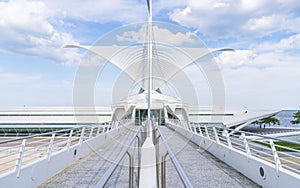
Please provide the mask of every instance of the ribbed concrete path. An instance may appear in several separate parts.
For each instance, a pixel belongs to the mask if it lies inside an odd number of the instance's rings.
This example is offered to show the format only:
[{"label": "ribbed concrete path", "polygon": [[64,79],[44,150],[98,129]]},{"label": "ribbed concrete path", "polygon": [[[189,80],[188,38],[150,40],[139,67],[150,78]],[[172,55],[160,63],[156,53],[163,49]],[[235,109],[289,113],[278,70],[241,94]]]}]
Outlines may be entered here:
[{"label": "ribbed concrete path", "polygon": [[[194,144],[188,141],[186,138],[164,126],[159,127],[169,146],[182,166],[194,187],[260,187],[253,182],[204,150],[199,148]],[[100,143],[98,149],[79,161],[56,175],[38,187],[52,187],[94,187],[118,155],[123,148],[130,140],[135,132],[131,130],[127,129],[117,136],[108,140],[104,143]],[[122,161],[122,163],[115,172],[111,179],[108,183],[106,187],[128,187],[128,159],[126,156]],[[167,187],[183,187],[180,179],[173,165],[167,156],[166,171]],[[161,156],[164,152],[162,143],[159,151]],[[131,151],[136,152],[136,148],[132,148]],[[135,131],[139,127],[133,127]]]},{"label": "ribbed concrete path", "polygon": [[[126,129],[121,133],[114,137],[109,139],[105,142],[99,144],[99,148],[92,152],[87,156],[81,159],[77,162],[51,178],[46,182],[40,185],[39,187],[44,188],[69,188],[77,187],[79,188],[94,187],[107,170],[118,155],[130,140],[138,129],[138,127],[130,127],[130,129]],[[128,158],[129,157],[125,156],[120,166],[115,172],[110,181],[108,182],[107,187],[128,187]],[[131,149],[135,151],[135,148]]]},{"label": "ribbed concrete path", "polygon": [[[179,134],[166,127],[162,126],[161,125],[160,129],[166,140],[170,148],[175,155],[179,163],[180,163],[192,184],[196,187],[238,187],[259,187],[259,186],[241,174],[201,148],[197,147],[194,143],[190,142],[185,138]],[[171,161],[168,159],[166,166],[166,180],[167,187],[183,187],[180,179]]]}]

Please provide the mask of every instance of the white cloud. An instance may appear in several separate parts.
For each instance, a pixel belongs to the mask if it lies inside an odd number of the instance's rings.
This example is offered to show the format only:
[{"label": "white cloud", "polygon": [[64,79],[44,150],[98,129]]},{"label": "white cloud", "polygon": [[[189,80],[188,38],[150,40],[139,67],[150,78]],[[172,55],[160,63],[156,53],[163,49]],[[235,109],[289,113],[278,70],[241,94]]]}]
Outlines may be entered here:
[{"label": "white cloud", "polygon": [[218,62],[222,69],[226,70],[227,69],[234,69],[238,70],[243,68],[245,67],[249,67],[263,71],[264,69],[271,68],[282,68],[284,67],[293,65],[294,67],[298,67],[300,68],[299,64],[300,56],[296,54],[290,55],[289,56],[289,52],[281,51],[273,51],[269,48],[268,51],[245,50],[237,50],[234,52],[224,52],[220,54],[216,57],[217,62]]},{"label": "white cloud", "polygon": [[20,50],[20,51],[27,54],[31,55],[35,55],[47,58],[52,60],[66,65],[78,64],[81,56],[78,53],[76,49],[64,49],[63,46],[67,44],[79,44],[75,42],[74,41],[72,37],[72,36],[66,33],[61,32],[57,31],[54,31],[49,37],[45,38],[40,38],[36,36],[28,36],[27,41],[33,46],[26,48]]},{"label": "white cloud", "polygon": [[145,21],[147,17],[147,6],[146,1],[132,0],[128,1],[120,0],[98,1],[90,0],[83,1],[77,0],[76,1],[72,0],[63,0],[65,1],[57,0],[49,0],[45,1],[47,5],[53,9],[63,11],[67,17],[87,21],[97,22],[104,23],[111,22],[116,21],[114,22],[128,23]]},{"label": "white cloud", "polygon": [[218,2],[212,7],[217,8],[229,7],[229,4],[227,3],[222,2]]},{"label": "white cloud", "polygon": [[0,2],[0,28],[1,32],[0,43],[0,47],[3,50],[26,54],[28,55],[39,56],[53,60],[56,62],[66,64],[72,64],[78,61],[79,54],[74,50],[61,49],[64,44],[75,43],[73,37],[69,34],[55,28],[55,22],[60,22],[59,18],[62,13],[51,9],[43,2],[39,1],[35,1],[15,0],[17,1]]},{"label": "white cloud", "polygon": [[[156,42],[174,45],[181,45],[185,43],[194,43],[196,39],[195,40],[195,35],[190,32],[183,33],[181,32],[177,32],[173,33],[168,29],[162,28],[158,26],[154,25],[153,28],[154,37]],[[117,35],[117,41],[138,42],[145,42],[145,35],[147,27],[145,24],[144,26],[139,29],[136,31],[133,30],[124,32],[122,35]]]},{"label": "white cloud", "polygon": [[[289,36],[285,38],[282,38],[278,41],[267,41],[252,45],[252,47],[251,48],[256,50],[257,52],[264,53],[275,53],[280,54],[278,53],[283,53],[287,52],[291,50],[298,51],[299,53],[300,47],[300,34],[298,33],[299,34],[294,34]],[[286,54],[285,58],[290,58],[292,54]]]},{"label": "white cloud", "polygon": [[196,29],[202,33],[207,37],[215,38],[238,37],[243,37],[268,35],[274,32],[281,31],[298,32],[300,27],[299,12],[299,2],[297,6],[296,0],[284,1],[262,0],[229,0],[225,1],[219,0],[207,0],[201,1],[193,0],[189,0],[185,7],[174,9],[170,15],[170,19],[182,25]]},{"label": "white cloud", "polygon": [[294,48],[300,49],[300,34],[295,34],[297,35],[294,35],[288,38],[284,39],[283,39],[279,42],[278,47],[284,49],[296,49]]},{"label": "white cloud", "polygon": [[47,19],[53,15],[53,11],[49,10],[44,3],[36,1],[32,1],[16,0],[17,1],[0,2],[0,26],[4,28],[8,28],[12,29],[26,32],[30,32],[38,34],[51,34],[53,31],[53,26],[49,23]]},{"label": "white cloud", "polygon": [[300,69],[297,60],[289,59],[284,59],[284,54],[268,53],[258,54],[254,59],[248,61],[252,63],[247,63],[242,66],[234,67],[227,64],[221,64],[223,77],[225,82],[226,94],[226,101],[228,106],[247,106],[250,108],[275,109],[289,108],[294,109],[299,107],[300,96],[297,94],[300,90],[300,85],[296,84],[300,77],[299,73]]},{"label": "white cloud", "polygon": [[283,21],[284,21],[282,17],[278,15],[272,15],[268,16],[263,16],[259,18],[252,18],[245,24],[244,29],[246,30],[248,29],[252,31],[273,31],[277,29],[282,25]]},{"label": "white cloud", "polygon": [[296,50],[300,48],[298,41],[300,40],[299,33],[285,38],[280,39],[278,42],[264,42],[263,44],[253,45],[253,47],[247,50],[238,50],[232,53],[224,52],[218,55],[216,59],[221,68],[225,83],[226,93],[227,97],[226,99],[228,106],[247,106],[251,108],[263,108],[276,109],[288,108],[295,109],[299,108],[300,97],[298,94],[300,90],[300,85],[298,84],[300,68],[299,64],[300,60],[300,56],[299,53],[291,53],[290,50]]},{"label": "white cloud", "polygon": [[234,52],[226,52],[222,53],[217,57],[217,61],[225,67],[236,67],[240,66],[251,65],[252,62],[253,64],[253,60],[257,57],[257,54],[254,52],[250,50],[237,50]]},{"label": "white cloud", "polygon": [[243,0],[238,2],[239,5],[238,5],[241,9],[242,11],[251,12],[249,11],[254,11],[265,5],[268,2],[265,0]]},{"label": "white cloud", "polygon": [[[252,106],[256,105],[269,108],[278,107],[294,107],[300,103],[299,94],[300,89],[298,84],[300,68],[300,56],[295,51],[299,52],[300,44],[300,20],[299,13],[300,3],[296,0],[191,0],[170,1],[164,0],[153,1],[155,18],[164,20],[168,14],[171,20],[188,27],[197,29],[207,39],[233,38],[239,47],[243,46],[242,50],[238,50],[233,53],[228,52],[220,54],[217,58],[223,73],[228,96],[227,100],[229,104],[240,106]],[[64,64],[73,64],[78,62],[80,58],[77,49],[66,49],[60,48],[66,44],[73,44],[77,42],[68,29],[78,29],[77,23],[81,24],[117,22],[123,24],[143,21],[147,19],[146,5],[145,1],[135,0],[84,1],[76,0],[67,0],[63,1],[55,0],[38,1],[20,0],[0,2],[0,51],[7,51],[42,57]],[[0,74],[2,88],[15,87],[5,94],[1,95],[2,102],[11,101],[11,93],[18,99],[20,90],[25,90],[25,86],[36,84],[36,88],[31,87],[26,90],[28,99],[31,98],[33,104],[37,104],[36,99],[45,94],[50,98],[47,88],[56,86],[45,84],[43,80],[35,76],[20,76],[12,74]],[[180,32],[154,27],[157,41],[179,45],[185,42],[192,42],[193,38],[191,32]],[[136,30],[119,35],[119,40],[131,42],[144,41],[142,30]],[[65,86],[57,84],[58,90],[63,92]],[[275,33],[283,33],[290,36],[285,38]],[[233,47],[227,40],[222,45]],[[260,37],[261,41],[253,40]],[[69,94],[64,100],[70,98]],[[32,97],[33,92],[36,96]]]},{"label": "white cloud", "polygon": [[300,34],[295,34],[289,36],[285,38],[282,38],[278,41],[253,42],[247,50],[237,50],[234,52],[224,52],[218,55],[216,59],[219,64],[224,68],[230,68],[228,69],[234,68],[251,67],[257,68],[259,69],[269,67],[281,67],[286,66],[293,61],[293,66],[299,67],[299,64],[296,63],[300,61],[300,54],[299,56],[300,46]]},{"label": "white cloud", "polygon": [[[80,20],[102,23],[115,22],[125,23],[126,24],[131,23],[142,22],[147,21],[147,15],[148,17],[147,9],[147,5],[146,0],[117,0],[101,1],[87,0],[83,1],[77,0],[63,0],[65,1],[57,0],[45,0],[46,4],[53,9],[58,10],[62,10],[65,14],[68,17]],[[154,17],[162,11],[168,11],[174,8],[181,7],[186,5],[187,0],[175,0],[177,1],[169,0],[156,0],[152,1],[153,7],[153,13]],[[168,15],[164,13],[166,15],[158,15],[165,17]]]},{"label": "white cloud", "polygon": [[[78,62],[80,57],[77,49],[62,49],[61,47],[66,44],[72,44],[77,43],[71,34],[64,31],[62,28],[71,27],[76,29],[76,24],[70,23],[73,21],[65,21],[66,18],[81,21],[104,23],[112,22],[127,23],[139,22],[147,20],[147,7],[146,2],[142,2],[138,0],[125,1],[121,0],[99,1],[88,0],[86,1],[75,1],[71,0],[61,1],[56,0],[46,1],[36,1],[16,0],[10,1],[0,2],[0,28],[1,32],[0,43],[0,50],[26,54],[36,56],[41,56],[59,63],[68,64],[73,64]],[[183,5],[185,1],[183,0],[175,3],[170,1],[158,1],[153,3],[157,13],[162,10],[171,8]],[[183,36],[178,33],[179,37],[185,40]]]}]

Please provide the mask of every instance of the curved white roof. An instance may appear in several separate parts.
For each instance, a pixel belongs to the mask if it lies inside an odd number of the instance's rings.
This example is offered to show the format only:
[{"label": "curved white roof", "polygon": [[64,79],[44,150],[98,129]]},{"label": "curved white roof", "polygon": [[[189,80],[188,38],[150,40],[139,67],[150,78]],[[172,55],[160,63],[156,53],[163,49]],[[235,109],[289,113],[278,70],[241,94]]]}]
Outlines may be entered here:
[{"label": "curved white roof", "polygon": [[[232,49],[224,48],[215,48],[211,49],[203,48],[186,48],[170,46],[160,44],[156,44],[153,49],[152,74],[152,88],[155,90],[160,87],[177,73],[189,65],[200,59],[205,56],[217,51],[233,51]],[[64,47],[73,48],[82,48],[90,51],[103,58],[117,67],[122,71],[126,73],[131,79],[140,85],[140,87],[146,89],[147,87],[148,74],[147,54],[145,54],[147,51],[147,45],[140,44],[142,45],[130,46],[95,46],[73,45],[68,45]]]}]

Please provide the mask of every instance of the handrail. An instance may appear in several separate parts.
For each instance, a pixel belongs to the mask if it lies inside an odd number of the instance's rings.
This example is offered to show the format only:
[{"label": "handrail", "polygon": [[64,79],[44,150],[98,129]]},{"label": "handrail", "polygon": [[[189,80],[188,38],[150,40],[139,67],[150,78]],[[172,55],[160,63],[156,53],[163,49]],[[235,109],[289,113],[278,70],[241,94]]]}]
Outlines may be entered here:
[{"label": "handrail", "polygon": [[[138,135],[141,131],[141,127],[134,135],[127,146],[127,147],[122,150],[115,161],[112,164],[102,177],[98,182],[95,187],[97,188],[101,188],[105,186],[112,175],[116,169],[119,165],[124,156],[127,154],[129,155],[130,165],[133,165],[132,163],[133,157],[134,156],[130,155],[129,150],[131,145],[135,140],[137,137],[139,144],[138,148],[140,151],[140,146],[141,144]],[[130,176],[129,185],[130,188],[133,187],[133,173],[134,172],[130,171],[129,176]],[[130,166],[131,171],[132,169],[134,167]],[[138,160],[140,160],[140,156],[138,156]],[[137,167],[140,168],[140,166]]]},{"label": "handrail", "polygon": [[282,138],[278,138],[265,135],[255,133],[251,132],[244,131],[240,130],[236,130],[228,128],[227,130],[235,131],[236,132],[241,133],[245,133],[245,134],[254,136],[261,137],[263,138],[276,140],[286,142],[295,144],[299,144],[300,146],[300,142],[295,141],[291,140],[284,139]]},{"label": "handrail", "polygon": [[[229,148],[230,149],[241,151],[246,154],[247,157],[256,157],[265,161],[265,162],[272,163],[277,172],[283,168],[291,172],[296,173],[299,177],[300,173],[300,142],[279,138],[275,138],[270,136],[238,130],[234,130],[229,128],[216,126],[208,126],[204,124],[198,123],[190,123],[191,129],[185,126],[185,122],[175,121],[170,121],[168,123],[171,127],[174,126],[180,127],[199,136],[204,139],[208,139],[218,144]],[[273,141],[278,141],[285,142],[291,144],[296,145],[296,147],[292,146],[287,146],[279,144]],[[230,134],[229,131],[234,131],[239,134]],[[251,135],[256,137],[259,139],[251,139]],[[268,157],[272,157],[274,159],[269,159]],[[280,162],[284,160],[284,163]]]},{"label": "handrail", "polygon": [[[279,141],[285,142],[293,144],[300,145],[300,142],[286,139],[282,138],[278,138],[265,135],[263,135],[251,132],[244,131],[231,129],[229,128],[223,130],[229,130],[233,131],[233,130],[238,133],[244,134],[246,135],[247,139],[252,140],[251,138],[247,137],[247,136],[251,135],[249,136],[255,136],[259,138],[270,139],[274,140]],[[290,149],[292,149],[291,147]]]},{"label": "handrail", "polygon": [[[5,140],[0,141],[0,174],[3,175],[12,171],[18,172],[16,176],[19,176],[21,167],[32,163],[40,158],[45,157],[50,160],[54,153],[61,151],[65,149],[69,151],[71,146],[80,145],[87,140],[92,139],[111,130],[119,127],[119,124],[115,122],[110,122],[104,125],[98,124],[94,124],[64,129],[43,133],[22,137]],[[33,141],[32,138],[36,138]],[[125,122],[124,127],[127,123]]]},{"label": "handrail", "polygon": [[10,139],[6,140],[2,140],[1,139],[0,144],[8,143],[21,140],[26,139],[37,137],[49,135],[52,135],[52,133],[58,133],[74,130],[78,129],[82,129],[84,127],[101,126],[106,127],[107,125],[111,125],[111,122],[104,122],[109,124],[98,125],[97,123],[97,125],[92,123],[87,125],[79,126],[74,127],[70,128],[57,130],[43,133],[35,134],[27,136],[26,136],[15,138]]},{"label": "handrail", "polygon": [[27,136],[21,137],[5,140],[1,140],[0,143],[1,144],[13,142],[25,139],[33,138],[38,137],[49,135],[52,135],[54,133],[59,133],[73,130],[78,129],[85,127],[88,127],[92,125],[84,125],[86,126],[74,127],[75,128],[62,129],[54,131],[43,133],[36,134]]},{"label": "handrail", "polygon": [[[156,128],[160,135],[160,137],[162,140],[166,148],[167,152],[167,153],[169,156],[177,172],[180,177],[182,182],[183,182],[184,186],[189,188],[193,187],[193,186],[187,176],[182,167],[178,161],[170,148],[167,143],[166,140],[162,134],[158,126],[157,128]],[[164,159],[166,156],[165,154]]]},{"label": "handrail", "polygon": [[[289,140],[281,138],[277,138],[265,135],[245,131],[232,129],[233,128],[224,127],[214,126],[217,128],[227,130],[234,131],[236,133],[244,133],[248,135],[256,136],[261,137],[268,139],[271,139],[280,141],[287,142],[295,144],[299,144],[300,146],[300,142]],[[195,122],[191,122],[185,121],[186,122],[192,125],[201,125],[199,126],[206,127],[215,127],[212,125],[208,126],[204,124]],[[182,124],[183,122],[183,121],[179,121],[179,120],[175,122],[176,121],[172,122],[173,121],[169,119],[169,120],[171,123]],[[300,132],[300,128],[299,130],[295,129]],[[193,126],[195,127],[197,126]]]},{"label": "handrail", "polygon": [[[37,137],[44,136],[54,133],[59,133],[73,130],[85,128],[83,127],[89,127],[102,126],[104,128],[108,126],[112,126],[114,122],[108,121],[110,122],[103,122],[100,124],[98,124],[92,123],[81,126],[75,126],[71,128],[63,129],[52,131],[47,132],[43,133],[36,134],[25,136],[14,138],[6,140],[2,140],[1,139],[0,144],[8,143],[21,140],[26,139]],[[125,121],[130,121],[130,119],[125,119]],[[123,123],[126,124],[126,123],[127,122]]]}]

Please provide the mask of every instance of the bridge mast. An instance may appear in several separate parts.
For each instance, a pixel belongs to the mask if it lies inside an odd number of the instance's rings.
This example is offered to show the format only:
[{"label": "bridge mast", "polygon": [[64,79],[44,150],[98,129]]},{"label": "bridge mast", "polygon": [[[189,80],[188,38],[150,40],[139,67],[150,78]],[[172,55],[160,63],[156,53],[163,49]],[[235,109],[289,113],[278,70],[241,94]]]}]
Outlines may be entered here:
[{"label": "bridge mast", "polygon": [[[148,52],[147,50],[148,64],[148,101],[147,99],[148,105],[148,112],[147,116],[148,132],[149,133],[150,130],[150,124],[151,106],[151,100],[152,82],[152,58],[153,54],[152,49],[152,0],[147,0],[148,12],[148,24],[147,28],[148,30],[148,34],[147,38],[148,38],[147,46]],[[148,136],[150,135],[148,133]]]}]

